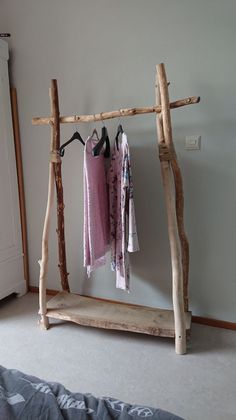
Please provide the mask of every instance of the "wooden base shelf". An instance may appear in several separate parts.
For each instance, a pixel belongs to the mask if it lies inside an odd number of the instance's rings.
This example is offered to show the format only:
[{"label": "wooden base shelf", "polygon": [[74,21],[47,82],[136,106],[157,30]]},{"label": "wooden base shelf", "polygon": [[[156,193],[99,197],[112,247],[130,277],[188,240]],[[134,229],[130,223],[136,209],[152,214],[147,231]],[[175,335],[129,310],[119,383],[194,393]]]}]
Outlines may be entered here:
[{"label": "wooden base shelf", "polygon": [[[174,320],[174,314],[172,310],[160,309],[130,304],[127,304],[90,297],[86,297],[66,292],[60,292],[47,302],[47,311],[46,316],[50,318],[60,319],[74,322],[81,325],[109,329],[128,331],[147,334],[156,336],[169,337],[175,337]],[[191,319],[191,312],[185,313],[186,331],[190,331]]]}]

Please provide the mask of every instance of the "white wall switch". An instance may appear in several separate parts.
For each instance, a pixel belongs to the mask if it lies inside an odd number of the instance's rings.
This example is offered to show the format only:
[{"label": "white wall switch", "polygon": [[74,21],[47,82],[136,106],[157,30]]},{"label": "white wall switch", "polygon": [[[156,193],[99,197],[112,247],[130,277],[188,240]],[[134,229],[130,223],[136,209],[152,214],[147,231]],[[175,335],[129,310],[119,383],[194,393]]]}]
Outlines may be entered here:
[{"label": "white wall switch", "polygon": [[201,144],[201,136],[194,135],[192,136],[186,136],[185,141],[185,149],[190,150],[200,150]]}]

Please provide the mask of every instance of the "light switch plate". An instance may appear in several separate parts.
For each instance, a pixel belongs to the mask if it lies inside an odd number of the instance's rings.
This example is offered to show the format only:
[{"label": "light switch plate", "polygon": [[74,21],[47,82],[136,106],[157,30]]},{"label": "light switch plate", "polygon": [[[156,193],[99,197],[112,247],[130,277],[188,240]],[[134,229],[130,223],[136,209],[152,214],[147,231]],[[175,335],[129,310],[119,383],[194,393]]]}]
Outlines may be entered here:
[{"label": "light switch plate", "polygon": [[193,136],[186,136],[185,141],[185,149],[188,150],[200,150],[201,146],[201,136],[195,135],[191,135]]}]

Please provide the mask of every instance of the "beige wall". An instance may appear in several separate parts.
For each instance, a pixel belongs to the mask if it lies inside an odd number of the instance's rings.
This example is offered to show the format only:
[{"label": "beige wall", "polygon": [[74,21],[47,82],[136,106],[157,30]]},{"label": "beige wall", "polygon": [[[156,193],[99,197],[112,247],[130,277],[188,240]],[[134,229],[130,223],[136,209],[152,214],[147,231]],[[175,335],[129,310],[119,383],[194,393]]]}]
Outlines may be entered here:
[{"label": "beige wall", "polygon": [[[71,0],[67,2],[60,0],[1,0],[1,31],[11,31],[11,66],[12,80],[18,91],[20,120],[24,167],[29,238],[31,284],[37,286],[39,270],[37,262],[41,253],[41,235],[47,194],[48,156],[50,131],[48,127],[31,127],[32,116],[49,114],[48,88],[51,78],[58,78],[62,114],[91,113],[123,107],[150,105],[154,103],[155,63],[165,62],[171,86],[170,91],[172,100],[194,94],[202,97],[201,104],[173,111],[173,133],[185,180],[186,204],[186,222],[191,248],[190,287],[191,308],[195,314],[236,322],[236,283],[235,266],[236,244],[236,164],[236,109],[235,74],[236,64],[235,45],[236,31],[235,26],[236,4],[235,0],[150,0],[146,1],[136,0]],[[82,183],[83,150],[79,144],[73,144],[66,154],[63,165],[66,207],[66,230],[68,266],[72,291],[150,305],[171,306],[170,261],[159,163],[157,158],[155,122],[154,115],[136,117],[122,121],[131,146],[137,218],[141,251],[131,257],[132,275],[132,291],[130,295],[115,289],[114,276],[109,267],[98,270],[91,280],[87,280],[82,263],[83,200]],[[59,288],[57,264],[56,236],[53,228],[53,237],[50,243],[51,255],[48,288]],[[185,135],[202,135],[202,150],[192,152],[184,150]],[[74,126],[62,126],[62,142],[72,135]],[[115,135],[117,120],[107,122],[111,139]],[[81,132],[86,138],[93,126],[82,125]]]}]

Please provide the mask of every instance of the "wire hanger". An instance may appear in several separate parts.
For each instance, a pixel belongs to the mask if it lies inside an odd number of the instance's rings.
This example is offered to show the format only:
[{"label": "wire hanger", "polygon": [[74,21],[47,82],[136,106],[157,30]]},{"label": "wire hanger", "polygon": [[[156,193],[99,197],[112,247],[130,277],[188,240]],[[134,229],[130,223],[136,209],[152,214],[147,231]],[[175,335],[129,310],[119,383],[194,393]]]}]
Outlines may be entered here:
[{"label": "wire hanger", "polygon": [[[92,154],[94,157],[99,156],[100,153],[103,147],[104,143],[106,143],[104,154],[105,159],[110,157],[110,143],[107,129],[105,125],[103,120],[101,120],[103,125],[100,139],[92,151]],[[102,117],[102,114],[101,115]]]},{"label": "wire hanger", "polygon": [[80,134],[77,130],[76,130],[72,137],[66,142],[60,146],[59,150],[59,154],[62,158],[64,155],[66,146],[68,145],[75,140],[79,140],[84,146],[85,144],[85,143]]}]

